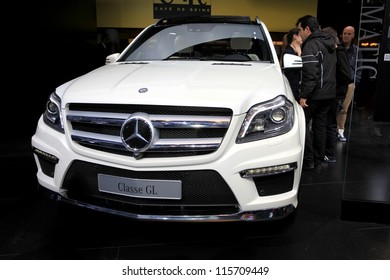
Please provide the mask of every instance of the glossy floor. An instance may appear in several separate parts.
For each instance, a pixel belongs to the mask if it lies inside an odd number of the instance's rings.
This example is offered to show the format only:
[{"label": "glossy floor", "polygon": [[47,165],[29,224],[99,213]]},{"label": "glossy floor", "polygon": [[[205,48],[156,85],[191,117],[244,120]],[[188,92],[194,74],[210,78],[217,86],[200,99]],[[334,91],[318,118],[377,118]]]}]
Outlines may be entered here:
[{"label": "glossy floor", "polygon": [[353,128],[347,133],[348,143],[338,143],[338,156],[336,164],[325,164],[319,169],[304,171],[301,184],[299,209],[294,218],[281,222],[251,223],[206,223],[202,224],[138,222],[77,208],[63,207],[36,193],[35,166],[32,159],[29,141],[4,145],[1,150],[0,227],[0,260],[35,259],[41,260],[52,259],[90,259],[94,260],[107,259],[223,259],[314,260],[390,260],[390,123],[373,122],[369,113],[363,111],[353,110],[352,122],[348,124]]}]

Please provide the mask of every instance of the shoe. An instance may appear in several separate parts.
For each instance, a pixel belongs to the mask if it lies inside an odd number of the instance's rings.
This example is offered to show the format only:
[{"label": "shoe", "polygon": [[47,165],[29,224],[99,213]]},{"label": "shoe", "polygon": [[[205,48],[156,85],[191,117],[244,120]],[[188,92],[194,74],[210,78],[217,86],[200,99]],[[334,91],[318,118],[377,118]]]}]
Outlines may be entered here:
[{"label": "shoe", "polygon": [[341,128],[337,130],[337,136],[338,140],[342,142],[346,142],[347,139],[345,138],[344,133],[344,129],[341,129]]},{"label": "shoe", "polygon": [[346,137],[342,136],[344,135],[339,135],[339,133],[337,137],[338,139],[338,140],[342,142],[346,142],[347,141]]},{"label": "shoe", "polygon": [[336,161],[335,157],[327,156],[324,157],[324,162],[329,163],[336,163]]}]

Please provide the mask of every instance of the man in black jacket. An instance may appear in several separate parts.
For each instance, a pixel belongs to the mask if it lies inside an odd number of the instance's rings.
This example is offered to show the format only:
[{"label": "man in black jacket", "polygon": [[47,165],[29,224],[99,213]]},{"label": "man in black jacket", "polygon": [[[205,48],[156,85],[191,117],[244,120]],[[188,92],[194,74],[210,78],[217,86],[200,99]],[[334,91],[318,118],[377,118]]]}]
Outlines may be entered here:
[{"label": "man in black jacket", "polygon": [[303,39],[302,52],[303,67],[302,72],[301,95],[299,102],[304,109],[306,120],[306,133],[303,169],[312,169],[321,165],[324,160],[326,143],[326,124],[329,107],[336,97],[336,65],[337,61],[336,52],[336,43],[334,39],[331,35],[323,33],[316,18],[310,15],[306,15],[298,19],[296,26],[300,31],[300,35]]},{"label": "man in black jacket", "polygon": [[351,70],[346,50],[343,44],[340,44],[338,37],[337,32],[333,27],[327,27],[322,29],[323,33],[330,34],[334,38],[337,44],[336,47],[337,64],[336,65],[336,98],[331,104],[328,112],[327,125],[327,134],[325,156],[324,161],[330,163],[336,163],[336,154],[337,132],[337,122],[336,120],[347,92],[350,84],[354,82],[351,76]]}]

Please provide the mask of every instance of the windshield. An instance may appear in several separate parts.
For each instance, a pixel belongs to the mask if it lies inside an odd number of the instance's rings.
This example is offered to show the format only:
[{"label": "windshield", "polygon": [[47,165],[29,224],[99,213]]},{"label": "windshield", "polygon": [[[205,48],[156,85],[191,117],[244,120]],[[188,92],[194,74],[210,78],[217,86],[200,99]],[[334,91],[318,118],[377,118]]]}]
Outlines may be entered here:
[{"label": "windshield", "polygon": [[189,24],[170,26],[154,26],[144,31],[141,35],[123,55],[119,61],[177,60],[193,59],[202,60],[245,61],[263,61],[270,62],[272,57],[262,29],[260,25],[200,23]]}]

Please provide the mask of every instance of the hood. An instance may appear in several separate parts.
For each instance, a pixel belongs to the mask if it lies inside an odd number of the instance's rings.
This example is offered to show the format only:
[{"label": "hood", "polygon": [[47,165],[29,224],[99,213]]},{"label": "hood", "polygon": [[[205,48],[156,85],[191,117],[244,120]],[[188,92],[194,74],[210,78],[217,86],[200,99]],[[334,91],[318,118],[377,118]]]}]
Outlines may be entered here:
[{"label": "hood", "polygon": [[332,53],[336,50],[336,42],[333,36],[320,31],[316,31],[312,33],[309,38],[311,39],[318,38],[321,42],[331,54]]},{"label": "hood", "polygon": [[241,63],[206,61],[157,61],[142,63],[122,63],[103,66],[68,83],[58,88],[57,93],[62,99],[63,108],[68,103],[80,103],[93,101],[97,103],[166,105],[181,106],[198,106],[231,108],[235,114],[245,113],[254,104],[260,103],[286,93],[283,80],[283,75],[279,67],[274,64],[257,62],[253,63]]}]

